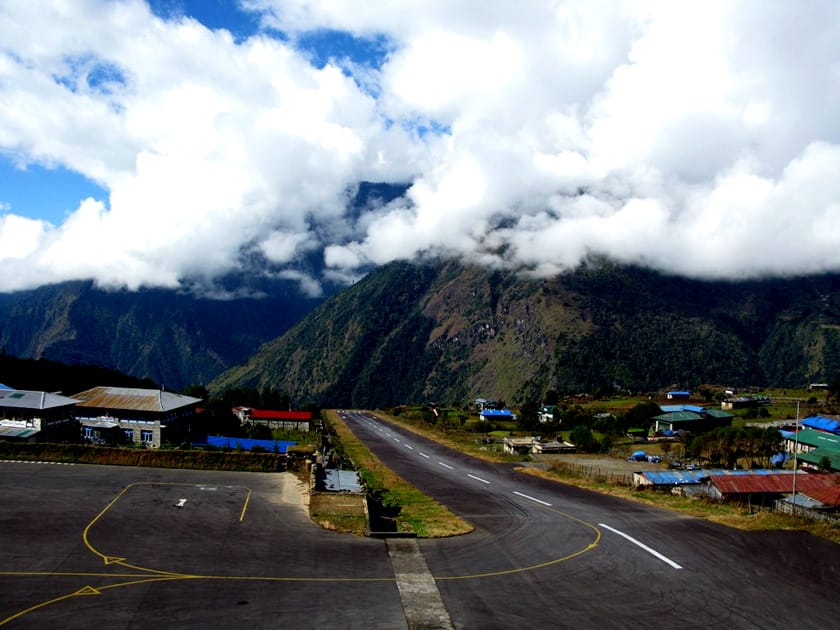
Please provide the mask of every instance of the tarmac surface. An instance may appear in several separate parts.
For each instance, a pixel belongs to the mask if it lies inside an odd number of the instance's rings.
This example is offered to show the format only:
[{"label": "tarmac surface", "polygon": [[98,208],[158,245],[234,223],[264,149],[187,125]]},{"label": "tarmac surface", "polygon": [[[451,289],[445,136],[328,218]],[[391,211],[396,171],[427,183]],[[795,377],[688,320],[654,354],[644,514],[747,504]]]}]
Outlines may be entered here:
[{"label": "tarmac surface", "polygon": [[118,467],[1,462],[0,467],[0,533],[0,625],[16,628],[275,628],[279,627],[406,628],[406,619],[385,542],[329,532],[312,523],[303,506],[301,487],[292,474],[235,473]]},{"label": "tarmac surface", "polygon": [[0,624],[13,628],[266,628],[289,627],[354,628],[630,628],[645,627],[715,628],[834,627],[840,614],[835,585],[840,584],[840,546],[800,532],[749,533],[515,472],[511,466],[486,463],[441,446],[357,411],[344,414],[349,425],[388,466],[471,522],[475,532],[450,539],[409,541],[366,539],[324,530],[310,522],[302,501],[302,487],[292,475],[0,462],[0,533]]}]

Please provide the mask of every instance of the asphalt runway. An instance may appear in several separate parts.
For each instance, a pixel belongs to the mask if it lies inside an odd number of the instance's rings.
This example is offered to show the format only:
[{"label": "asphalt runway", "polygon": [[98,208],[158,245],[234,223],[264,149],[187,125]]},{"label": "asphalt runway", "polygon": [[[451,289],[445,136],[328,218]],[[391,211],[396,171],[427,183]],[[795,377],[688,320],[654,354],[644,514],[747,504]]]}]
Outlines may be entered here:
[{"label": "asphalt runway", "polygon": [[389,467],[475,525],[476,531],[463,537],[419,542],[455,627],[469,628],[627,628],[650,627],[711,628],[835,628],[840,612],[836,589],[840,581],[840,546],[801,532],[746,532],[515,472],[513,467],[486,463],[441,446],[362,412],[345,412],[348,425]]},{"label": "asphalt runway", "polygon": [[406,628],[407,624],[384,541],[327,532],[310,521],[300,499],[300,490],[292,475],[218,472],[2,462],[0,466],[0,533],[0,624],[13,628],[249,628],[305,627],[340,628]]},{"label": "asphalt runway", "polygon": [[[409,627],[386,542],[325,531],[311,522],[301,504],[300,489],[291,475],[237,473],[0,462],[0,533],[0,625],[17,628],[263,628],[298,627],[396,629]],[[682,628],[828,628],[840,617],[835,585],[840,584],[840,554],[836,545],[799,532],[748,533],[515,472],[512,466],[485,463],[363,414],[345,413],[349,425],[389,467],[476,525],[474,533],[448,539],[419,541],[419,547],[454,628],[627,628],[676,626]]]}]

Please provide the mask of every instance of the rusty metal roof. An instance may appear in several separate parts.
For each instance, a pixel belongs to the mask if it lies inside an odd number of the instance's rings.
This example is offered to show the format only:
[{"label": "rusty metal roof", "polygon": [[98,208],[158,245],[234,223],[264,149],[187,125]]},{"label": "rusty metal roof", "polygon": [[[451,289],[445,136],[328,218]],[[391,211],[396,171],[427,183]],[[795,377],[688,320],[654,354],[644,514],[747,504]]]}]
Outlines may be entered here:
[{"label": "rusty metal roof", "polygon": [[123,388],[117,387],[95,387],[73,396],[79,401],[78,406],[114,410],[124,410],[154,412],[162,413],[201,403],[201,399],[154,389]]},{"label": "rusty metal roof", "polygon": [[[763,474],[756,475],[710,476],[711,481],[722,494],[781,493],[793,493],[794,474]],[[828,487],[837,484],[837,477],[832,475],[822,475],[801,473],[796,475],[796,490],[806,492],[813,489]]]}]

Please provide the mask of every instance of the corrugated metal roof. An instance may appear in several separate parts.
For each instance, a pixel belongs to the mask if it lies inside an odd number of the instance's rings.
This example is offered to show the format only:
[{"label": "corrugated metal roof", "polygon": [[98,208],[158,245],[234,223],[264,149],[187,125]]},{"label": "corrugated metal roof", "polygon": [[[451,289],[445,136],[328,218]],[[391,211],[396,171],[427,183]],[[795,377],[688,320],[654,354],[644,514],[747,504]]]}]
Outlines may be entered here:
[{"label": "corrugated metal roof", "polygon": [[701,419],[700,415],[690,411],[678,411],[659,415],[654,417],[654,420],[657,420],[667,422],[682,422],[697,421]]},{"label": "corrugated metal roof", "polygon": [[156,412],[167,412],[201,403],[201,399],[159,390],[151,389],[107,387],[96,387],[73,396],[79,400],[78,406],[105,409]]},{"label": "corrugated metal roof", "polygon": [[840,470],[840,448],[823,446],[815,449],[809,452],[798,454],[799,461],[804,462],[819,467],[824,457],[828,457],[830,468],[835,471]]},{"label": "corrugated metal roof", "polygon": [[76,399],[61,395],[40,391],[0,389],[0,406],[8,408],[33,409],[41,410],[74,405],[78,402]]},{"label": "corrugated metal roof", "polygon": [[5,438],[11,438],[26,439],[39,433],[37,429],[9,426],[0,426],[0,437]]},{"label": "corrugated metal roof", "polygon": [[835,433],[840,432],[840,421],[816,415],[818,416],[810,416],[803,419],[801,423],[803,426],[810,427],[823,431]]},{"label": "corrugated metal roof", "polygon": [[702,470],[692,471],[668,470],[670,471],[644,471],[640,474],[656,485],[674,485],[697,484],[708,477],[708,472]]},{"label": "corrugated metal roof", "polygon": [[306,421],[311,419],[312,414],[308,411],[292,411],[276,410],[256,409],[252,408],[248,416],[253,419],[278,420],[285,420]]},{"label": "corrugated metal roof", "polygon": [[820,447],[824,446],[834,448],[840,448],[840,435],[833,434],[811,429],[803,429],[798,432],[798,436],[792,432],[789,438],[807,446]]},{"label": "corrugated metal roof", "polygon": [[[792,493],[794,476],[790,474],[768,474],[766,475],[719,475],[710,477],[711,481],[722,494],[781,493]],[[804,492],[808,490],[830,486],[836,483],[832,476],[826,475],[813,475],[801,473],[796,476],[796,490]]]},{"label": "corrugated metal roof", "polygon": [[361,480],[358,474],[354,471],[331,469],[325,469],[325,488],[329,491],[335,491],[355,493],[359,493],[363,491]]},{"label": "corrugated metal roof", "polygon": [[494,409],[488,409],[482,411],[479,415],[487,416],[504,417],[513,415],[511,411],[506,409],[502,410]]},{"label": "corrugated metal roof", "polygon": [[819,488],[809,489],[807,492],[807,496],[818,501],[823,504],[829,506],[840,506],[840,480],[833,485]]},{"label": "corrugated metal roof", "polygon": [[733,415],[725,411],[713,408],[709,408],[704,410],[704,414],[711,417],[720,419],[725,418],[732,418]]}]

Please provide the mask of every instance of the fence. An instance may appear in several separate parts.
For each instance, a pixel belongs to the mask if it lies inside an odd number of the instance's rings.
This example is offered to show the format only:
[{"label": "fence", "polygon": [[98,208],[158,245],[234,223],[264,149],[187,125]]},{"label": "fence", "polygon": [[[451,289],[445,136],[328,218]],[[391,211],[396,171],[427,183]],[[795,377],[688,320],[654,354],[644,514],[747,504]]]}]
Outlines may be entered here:
[{"label": "fence", "polygon": [[633,478],[632,473],[622,473],[604,469],[596,465],[590,465],[578,463],[566,462],[556,462],[551,465],[551,469],[558,472],[589,480],[617,485],[633,486]]}]

